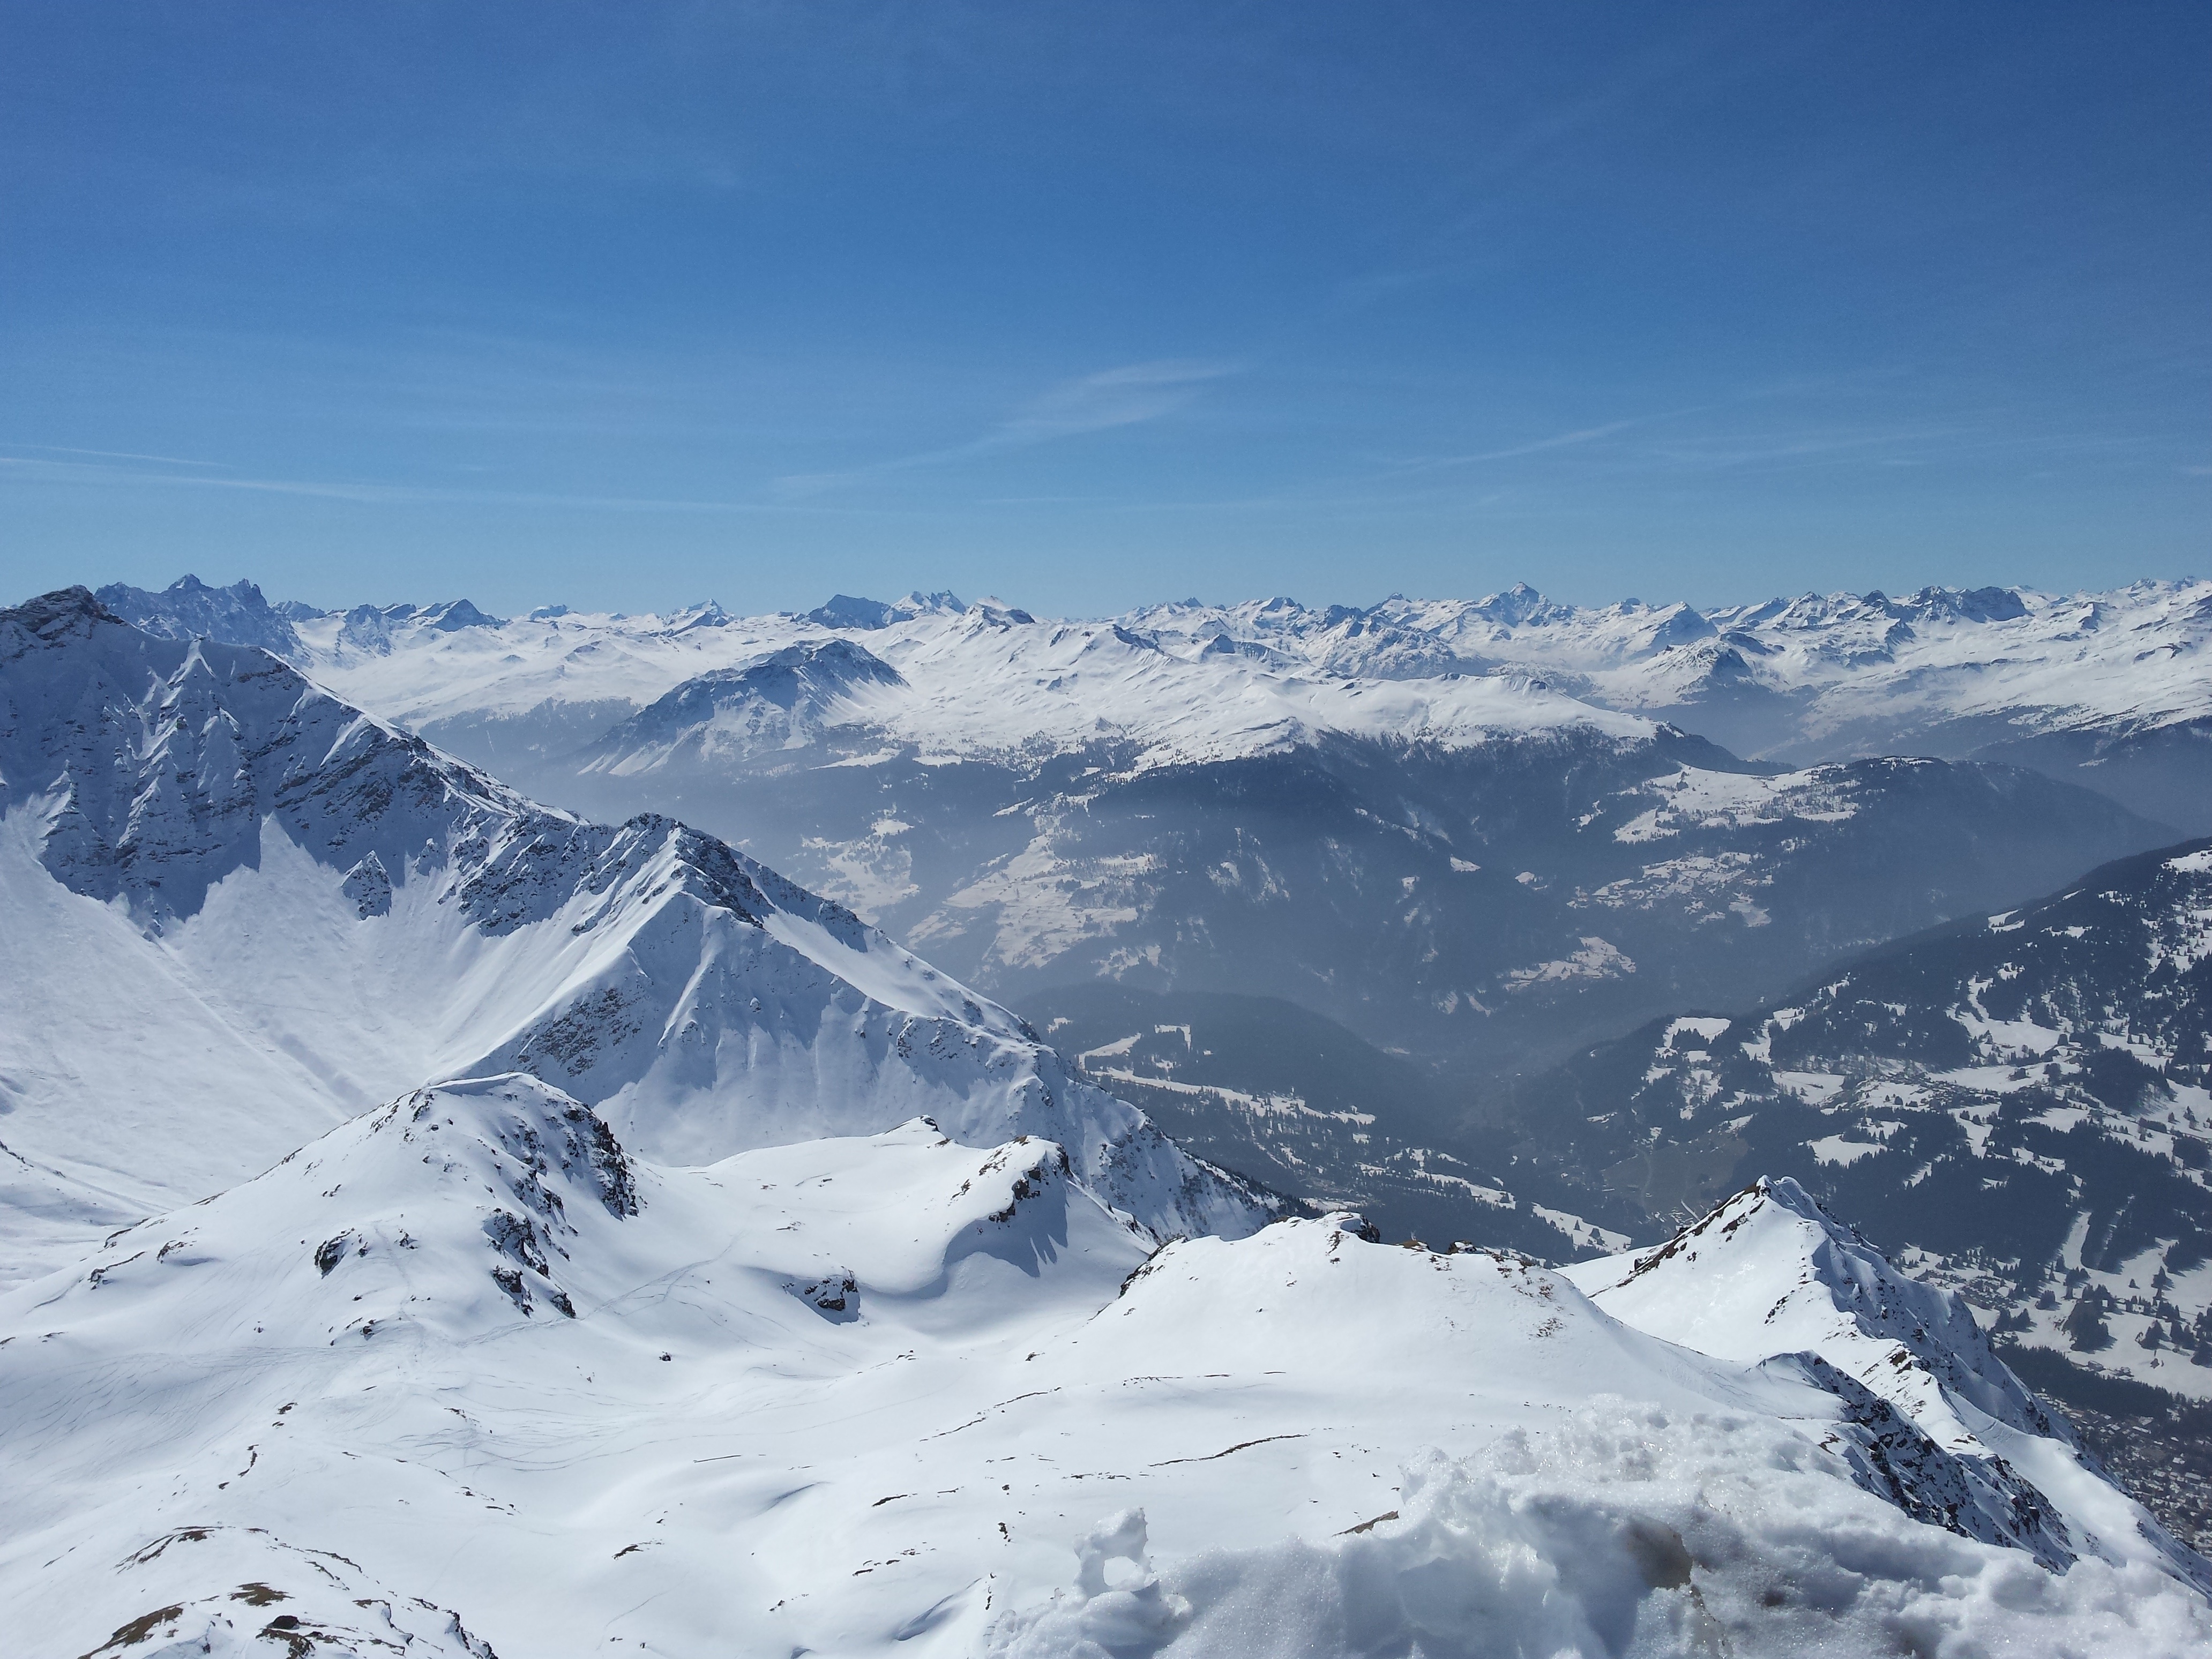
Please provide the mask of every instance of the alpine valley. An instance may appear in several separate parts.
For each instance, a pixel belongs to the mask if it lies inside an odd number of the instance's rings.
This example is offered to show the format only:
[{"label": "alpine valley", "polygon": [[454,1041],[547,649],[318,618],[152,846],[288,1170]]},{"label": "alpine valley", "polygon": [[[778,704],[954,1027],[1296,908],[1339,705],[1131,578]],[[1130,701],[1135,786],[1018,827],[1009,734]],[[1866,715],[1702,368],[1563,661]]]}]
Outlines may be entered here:
[{"label": "alpine valley", "polygon": [[2212,582],[2061,596],[2002,589],[1577,610],[1533,592],[1310,611],[1285,599],[1060,622],[941,593],[769,616],[489,615],[464,600],[323,611],[185,579],[166,591],[68,588],[0,612],[0,1579],[9,1652],[67,1659],[209,1656],[984,1655],[1006,1659],[2212,1652],[2212,1488],[2188,1462],[2212,1394]]}]

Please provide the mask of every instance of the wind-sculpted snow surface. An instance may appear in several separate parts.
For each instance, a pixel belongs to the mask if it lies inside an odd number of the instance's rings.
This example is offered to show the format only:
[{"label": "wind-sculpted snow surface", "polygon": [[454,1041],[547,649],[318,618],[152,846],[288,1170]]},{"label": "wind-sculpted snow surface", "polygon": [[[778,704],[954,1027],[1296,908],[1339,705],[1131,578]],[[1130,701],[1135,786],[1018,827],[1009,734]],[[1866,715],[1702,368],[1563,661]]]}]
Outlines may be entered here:
[{"label": "wind-sculpted snow surface", "polygon": [[1628,1659],[1988,1653],[2192,1655],[2212,1638],[2204,1603],[2146,1564],[2082,1561],[2056,1575],[2021,1552],[1998,1552],[1907,1519],[1841,1484],[1802,1435],[1769,1421],[1722,1412],[1681,1417],[1614,1400],[1584,1407],[1540,1436],[1517,1430],[1472,1458],[1430,1454],[1403,1468],[1398,1510],[1349,1536],[1206,1552],[1157,1565],[1145,1556],[1145,1513],[1110,1517],[1079,1549],[1126,1562],[1120,1586],[1086,1595],[1080,1585],[1043,1607],[1010,1615],[990,1632],[990,1659],[1092,1659],[1100,1652],[1152,1659],[1492,1659],[1492,1656]]},{"label": "wind-sculpted snow surface", "polygon": [[[2077,1438],[2003,1364],[1960,1297],[1899,1274],[1881,1254],[1835,1221],[1796,1182],[1786,1178],[1755,1183],[1656,1249],[1577,1264],[1565,1273],[1609,1312],[1639,1329],[1720,1358],[1784,1365],[1836,1395],[1862,1431],[1863,1483],[1875,1486],[1909,1465],[1951,1488],[1939,1505],[1942,1524],[1966,1536],[2014,1545],[2055,1565],[2110,1552],[2115,1539],[2147,1541],[2177,1574],[2212,1590],[2212,1569],[2083,1466]],[[1927,1443],[1900,1443],[1869,1396],[1891,1407]]]},{"label": "wind-sculpted snow surface", "polygon": [[1808,1359],[1779,1367],[1702,1357],[1625,1327],[1558,1274],[1512,1258],[1380,1245],[1347,1215],[1165,1246],[1091,1196],[1051,1142],[963,1147],[921,1120],[878,1135],[765,1148],[690,1170],[638,1160],[589,1109],[531,1076],[508,1073],[415,1091],[339,1127],[237,1189],[126,1229],[80,1264],[0,1297],[0,1589],[15,1645],[33,1656],[262,1651],[556,1656],[605,1651],[1048,1656],[1637,1655],[2112,1650],[2183,1656],[2212,1640],[2212,1610],[2148,1533],[2106,1524],[2141,1513],[2084,1472],[2052,1507],[2069,1549],[1972,1537],[1956,1523],[1963,1462]]},{"label": "wind-sculpted snow surface", "polygon": [[926,1111],[979,1146],[1030,1133],[1066,1143],[1083,1179],[1162,1234],[1250,1228],[1280,1205],[1184,1157],[1133,1109],[1072,1076],[1014,1016],[932,969],[854,916],[711,838],[651,814],[606,827],[538,807],[427,744],[342,704],[261,650],[148,636],[76,589],[0,615],[0,932],[17,1014],[0,1027],[11,1278],[35,1270],[42,1251],[242,1178],[331,1123],[426,1079],[523,1069],[598,1105],[630,1145],[665,1161],[708,1161],[749,1146],[880,1128]]}]

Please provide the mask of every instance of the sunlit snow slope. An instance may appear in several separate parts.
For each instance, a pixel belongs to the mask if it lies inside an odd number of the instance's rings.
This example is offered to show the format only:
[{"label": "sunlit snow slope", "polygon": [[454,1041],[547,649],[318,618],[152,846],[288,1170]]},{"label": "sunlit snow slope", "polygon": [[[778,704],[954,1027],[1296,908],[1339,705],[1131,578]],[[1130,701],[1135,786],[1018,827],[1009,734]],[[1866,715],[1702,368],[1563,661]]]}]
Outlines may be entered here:
[{"label": "sunlit snow slope", "polygon": [[1051,1142],[963,1147],[929,1125],[748,1152],[699,1170],[635,1162],[590,1110],[536,1079],[509,1073],[418,1091],[349,1121],[232,1192],[124,1231],[84,1263],[0,1297],[0,1587],[21,1650],[37,1655],[298,1652],[540,1655],[627,1652],[1117,1656],[1860,1654],[1899,1650],[2200,1652],[2212,1629],[2190,1559],[2055,1440],[2000,1472],[1814,1356],[1704,1358],[1622,1325],[1558,1274],[1486,1253],[1443,1255],[1368,1242],[1351,1218],[1287,1221],[1243,1239],[1153,1243],[1085,1191]]}]

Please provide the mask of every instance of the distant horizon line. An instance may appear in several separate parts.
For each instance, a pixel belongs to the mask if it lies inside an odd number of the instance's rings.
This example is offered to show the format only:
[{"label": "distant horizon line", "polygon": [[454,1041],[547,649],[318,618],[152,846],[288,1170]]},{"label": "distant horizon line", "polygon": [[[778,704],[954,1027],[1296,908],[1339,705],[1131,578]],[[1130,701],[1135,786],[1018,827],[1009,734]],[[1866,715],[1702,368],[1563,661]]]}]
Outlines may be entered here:
[{"label": "distant horizon line", "polygon": [[1284,593],[1209,601],[1194,596],[1143,601],[1118,611],[1043,617],[994,593],[963,600],[949,587],[931,592],[917,586],[890,600],[838,591],[809,609],[733,610],[711,596],[661,609],[599,610],[555,601],[506,617],[483,611],[464,594],[426,602],[404,601],[325,606],[289,598],[270,600],[260,583],[243,574],[230,585],[210,583],[188,571],[164,587],[144,587],[124,581],[79,585],[97,596],[118,589],[149,599],[185,593],[232,594],[248,588],[272,612],[294,621],[344,615],[364,607],[392,616],[430,613],[464,605],[497,624],[576,616],[619,620],[687,617],[716,610],[735,620],[754,616],[810,619],[842,604],[891,610],[911,604],[953,615],[987,609],[1033,622],[1114,621],[1146,611],[1178,609],[1228,611],[1286,606],[1309,615],[1370,616],[1391,603],[1486,605],[1517,597],[1540,601],[1547,607],[1577,612],[1636,611],[1654,613],[1686,609],[1701,616],[1810,600],[1886,604],[1942,595],[1966,599],[2002,594],[2059,602],[2150,589],[2183,590],[2206,582],[2204,576],[2141,577],[2118,586],[2057,590],[2024,583],[1992,583],[1973,586],[1929,583],[1909,592],[1808,589],[1703,605],[1685,599],[1650,602],[1632,594],[1596,605],[1555,599],[1525,580],[1478,595],[1395,592],[1367,605],[1334,601],[1310,605]]}]

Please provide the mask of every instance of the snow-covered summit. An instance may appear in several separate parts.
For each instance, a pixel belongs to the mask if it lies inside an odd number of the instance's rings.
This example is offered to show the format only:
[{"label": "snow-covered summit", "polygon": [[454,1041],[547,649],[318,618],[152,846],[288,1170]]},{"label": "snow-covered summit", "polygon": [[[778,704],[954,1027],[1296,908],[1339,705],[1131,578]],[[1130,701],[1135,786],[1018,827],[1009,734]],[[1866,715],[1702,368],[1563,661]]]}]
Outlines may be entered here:
[{"label": "snow-covered summit", "polygon": [[226,588],[212,587],[189,573],[158,593],[118,583],[101,587],[95,597],[110,611],[149,632],[173,639],[210,638],[226,643],[256,646],[289,657],[301,652],[303,645],[292,623],[321,615],[312,608],[288,603],[271,606],[254,583],[242,580]]},{"label": "snow-covered summit", "polygon": [[1827,1214],[1798,1183],[1786,1177],[1755,1182],[1657,1249],[1583,1262],[1563,1271],[1601,1307],[1636,1328],[1717,1358],[1784,1367],[1819,1382],[1831,1370],[1847,1404],[1856,1389],[1885,1401],[1959,1466],[1965,1479],[1957,1522],[2045,1553],[2124,1559],[2147,1549],[2172,1571],[2212,1592],[2212,1568],[2106,1484],[2084,1459],[2073,1429],[2014,1377],[1957,1294],[1901,1274],[1882,1254]]},{"label": "snow-covered summit", "polygon": [[1698,1351],[1750,1363],[1796,1351],[1815,1352],[1899,1407],[1954,1450],[1977,1443],[1960,1412],[1964,1407],[2022,1433],[2069,1438],[2069,1432],[2004,1366],[1965,1303],[1954,1293],[1899,1274],[1881,1254],[1835,1220],[1795,1180],[1781,1177],[1755,1182],[1654,1250],[1583,1262],[1564,1271],[1619,1318]]},{"label": "snow-covered summit", "polygon": [[680,747],[703,759],[722,753],[806,748],[838,726],[864,721],[908,687],[899,672],[855,642],[836,637],[787,646],[739,667],[708,671],[685,682],[605,735],[591,750],[584,769],[619,773],[663,763]]}]

